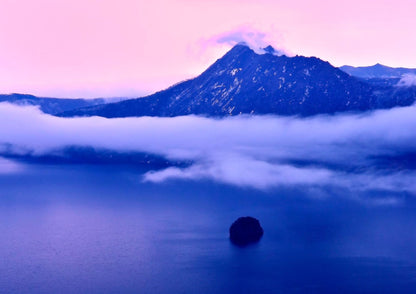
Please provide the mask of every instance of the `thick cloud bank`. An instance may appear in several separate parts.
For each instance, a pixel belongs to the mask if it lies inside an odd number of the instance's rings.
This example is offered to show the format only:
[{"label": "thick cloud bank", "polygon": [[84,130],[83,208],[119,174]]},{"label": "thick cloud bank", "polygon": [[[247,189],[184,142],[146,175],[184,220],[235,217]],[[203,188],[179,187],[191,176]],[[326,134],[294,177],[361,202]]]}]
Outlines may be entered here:
[{"label": "thick cloud bank", "polygon": [[0,153],[36,156],[42,156],[69,146],[90,147],[125,152],[143,152],[162,156],[168,159],[193,162],[189,167],[170,167],[157,171],[149,171],[142,176],[145,181],[162,182],[171,179],[184,179],[191,180],[208,179],[238,186],[265,189],[281,186],[310,187],[328,185],[353,190],[381,190],[416,193],[415,155],[416,151],[416,107],[410,107],[382,110],[366,114],[327,116],[304,118],[265,116],[242,116],[219,119],[191,116],[168,118],[145,117],[108,119],[99,117],[79,118],[60,118],[44,114],[35,107],[21,107],[0,102]]}]

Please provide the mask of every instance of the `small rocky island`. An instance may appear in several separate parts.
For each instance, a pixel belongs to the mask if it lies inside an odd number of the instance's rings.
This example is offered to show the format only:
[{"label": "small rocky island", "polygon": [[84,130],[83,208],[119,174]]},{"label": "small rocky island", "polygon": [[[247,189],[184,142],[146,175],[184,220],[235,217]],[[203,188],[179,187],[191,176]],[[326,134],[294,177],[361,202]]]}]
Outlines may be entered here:
[{"label": "small rocky island", "polygon": [[262,237],[264,232],[261,226],[259,221],[255,218],[247,216],[248,217],[241,217],[236,220],[231,226],[229,230],[231,242],[239,246],[245,246],[252,243],[258,242]]}]

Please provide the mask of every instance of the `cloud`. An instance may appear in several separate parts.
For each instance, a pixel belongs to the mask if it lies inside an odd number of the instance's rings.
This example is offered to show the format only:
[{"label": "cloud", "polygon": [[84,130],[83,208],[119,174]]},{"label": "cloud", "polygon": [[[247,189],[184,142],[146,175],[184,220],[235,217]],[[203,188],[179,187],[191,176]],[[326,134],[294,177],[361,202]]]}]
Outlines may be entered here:
[{"label": "cloud", "polygon": [[222,182],[233,185],[245,187],[255,187],[261,189],[266,189],[273,186],[296,185],[308,185],[325,182],[329,180],[331,173],[323,169],[309,168],[299,168],[284,164],[274,164],[269,162],[248,157],[240,156],[232,153],[215,156],[208,162],[198,163],[186,168],[179,168],[173,167],[160,171],[146,173],[144,177],[145,181],[156,182],[162,182],[169,179],[189,179],[193,180],[204,179],[212,179],[218,182]]},{"label": "cloud", "polygon": [[[248,25],[243,25],[236,28],[222,33],[214,36],[209,39],[207,43],[212,44],[226,44],[230,46],[233,46],[239,43],[244,43],[247,45],[258,54],[262,54],[267,53],[263,49],[270,45],[274,47],[275,51],[275,55],[282,56],[280,55],[285,55],[289,56],[292,55],[288,50],[284,49],[281,43],[282,38],[275,36],[272,38],[270,33],[267,34]],[[281,41],[278,42],[276,40]]]},{"label": "cloud", "polygon": [[36,107],[22,107],[0,102],[0,154],[28,155],[33,157],[52,154],[69,146],[91,147],[97,150],[112,150],[116,152],[139,152],[157,155],[170,160],[188,162],[187,166],[171,167],[156,171],[150,170],[143,175],[143,180],[157,183],[175,179],[190,180],[210,180],[237,186],[265,189],[283,186],[296,187],[321,187],[328,186],[357,191],[377,190],[416,193],[416,131],[416,110],[415,106],[376,111],[363,114],[343,114],[332,116],[318,116],[306,118],[267,116],[241,116],[218,119],[194,116],[175,117],[171,118],[149,117],[107,119],[102,117],[74,118],[60,118],[44,114]]},{"label": "cloud", "polygon": [[23,169],[21,165],[13,161],[0,157],[0,174],[8,174],[20,172]]},{"label": "cloud", "polygon": [[396,86],[401,87],[407,87],[416,86],[416,75],[412,74],[404,74],[399,81]]}]

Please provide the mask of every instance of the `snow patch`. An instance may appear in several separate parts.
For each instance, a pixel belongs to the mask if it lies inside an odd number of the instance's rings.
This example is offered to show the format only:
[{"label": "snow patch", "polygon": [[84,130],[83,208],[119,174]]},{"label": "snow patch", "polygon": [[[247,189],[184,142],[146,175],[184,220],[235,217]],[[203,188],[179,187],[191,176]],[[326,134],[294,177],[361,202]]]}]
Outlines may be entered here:
[{"label": "snow patch", "polygon": [[230,75],[232,76],[236,76],[234,75],[243,69],[241,68],[234,68],[236,69],[233,69],[230,71]]}]

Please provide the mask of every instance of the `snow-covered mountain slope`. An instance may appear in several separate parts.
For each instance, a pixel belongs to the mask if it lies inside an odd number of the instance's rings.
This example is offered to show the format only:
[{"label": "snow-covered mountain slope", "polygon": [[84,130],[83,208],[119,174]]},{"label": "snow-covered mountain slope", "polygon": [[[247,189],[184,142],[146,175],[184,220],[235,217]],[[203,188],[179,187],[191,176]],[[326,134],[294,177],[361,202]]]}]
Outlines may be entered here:
[{"label": "snow-covered mountain slope", "polygon": [[[283,55],[276,54],[271,46],[263,49],[264,54],[258,54],[244,44],[238,44],[200,75],[195,78],[175,85],[167,89],[145,97],[108,104],[82,108],[60,114],[64,116],[88,116],[95,115],[107,117],[148,116],[175,116],[192,114],[214,116],[219,116],[245,114],[264,114],[297,115],[307,116],[323,113],[331,113],[347,111],[363,111],[375,108],[392,107],[384,102],[392,95],[397,95],[387,87],[378,87],[352,76],[324,61],[318,58],[298,56],[290,57]],[[409,94],[404,102],[398,97],[394,97],[394,106],[411,104],[416,96],[414,92]]]}]

